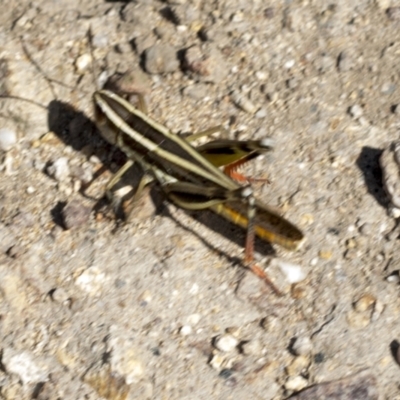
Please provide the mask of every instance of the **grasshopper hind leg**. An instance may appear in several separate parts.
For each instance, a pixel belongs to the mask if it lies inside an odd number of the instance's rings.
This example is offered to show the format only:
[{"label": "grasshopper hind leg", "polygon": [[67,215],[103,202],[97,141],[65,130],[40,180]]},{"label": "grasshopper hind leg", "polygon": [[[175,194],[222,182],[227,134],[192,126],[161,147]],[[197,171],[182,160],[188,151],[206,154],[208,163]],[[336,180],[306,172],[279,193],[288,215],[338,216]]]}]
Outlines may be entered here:
[{"label": "grasshopper hind leg", "polygon": [[243,193],[244,197],[247,197],[248,209],[247,215],[248,223],[246,235],[245,250],[245,255],[244,262],[247,268],[249,268],[253,273],[264,281],[273,291],[277,296],[282,296],[281,292],[271,280],[266,272],[254,262],[254,257],[255,229],[255,222],[256,212],[255,199],[253,195],[252,190],[248,187],[249,188],[244,188]]}]

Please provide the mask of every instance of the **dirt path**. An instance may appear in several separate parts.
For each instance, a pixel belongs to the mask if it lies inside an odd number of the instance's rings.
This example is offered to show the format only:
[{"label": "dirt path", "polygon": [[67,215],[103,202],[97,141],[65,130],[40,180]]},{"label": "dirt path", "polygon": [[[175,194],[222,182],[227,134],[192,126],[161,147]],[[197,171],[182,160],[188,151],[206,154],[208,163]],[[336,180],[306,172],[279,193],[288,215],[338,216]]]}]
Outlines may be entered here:
[{"label": "dirt path", "polygon": [[[317,398],[331,392],[331,399],[399,399],[399,367],[396,363],[400,326],[398,235],[395,220],[388,215],[388,200],[383,189],[379,157],[389,143],[399,139],[400,111],[400,9],[387,0],[349,2],[293,1],[145,1],[121,2],[49,0],[0,2],[0,93],[0,147],[3,151],[0,178],[0,294],[1,338],[0,399],[254,399]],[[248,139],[273,138],[277,145],[273,154],[250,163],[246,175],[271,179],[271,185],[254,184],[259,199],[278,208],[305,232],[307,239],[301,250],[294,253],[260,244],[256,251],[286,296],[278,299],[262,282],[239,266],[245,236],[209,213],[188,214],[162,201],[156,189],[141,200],[129,223],[119,226],[100,203],[98,213],[89,212],[97,201],[82,196],[79,190],[104,165],[108,169],[89,190],[91,196],[99,198],[109,177],[123,163],[123,156],[101,140],[94,127],[91,98],[96,82],[129,70],[145,72],[149,113],[177,133],[193,132],[223,123],[233,138]],[[292,287],[280,269],[288,264],[300,269],[307,277]],[[310,393],[296,396],[297,391],[324,382]],[[92,32],[93,60],[87,38],[89,26]],[[69,229],[62,228],[61,218],[66,218]]]}]

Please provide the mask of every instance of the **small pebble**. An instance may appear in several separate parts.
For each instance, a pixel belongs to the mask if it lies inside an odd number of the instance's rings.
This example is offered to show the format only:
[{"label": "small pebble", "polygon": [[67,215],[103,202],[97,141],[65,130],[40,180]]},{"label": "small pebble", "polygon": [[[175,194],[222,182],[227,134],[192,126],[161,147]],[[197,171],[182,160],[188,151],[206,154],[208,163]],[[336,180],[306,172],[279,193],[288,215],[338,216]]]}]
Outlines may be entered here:
[{"label": "small pebble", "polygon": [[329,260],[332,258],[333,254],[332,250],[324,249],[323,249],[319,251],[318,255],[320,259]]},{"label": "small pebble", "polygon": [[272,19],[274,17],[275,11],[273,7],[268,7],[264,9],[263,14],[266,19]]},{"label": "small pebble", "polygon": [[255,117],[258,118],[266,118],[268,114],[267,113],[267,112],[265,108],[263,108],[259,109],[255,114]]},{"label": "small pebble", "polygon": [[200,46],[193,46],[185,51],[183,64],[186,71],[193,74],[195,78],[207,83],[219,83],[227,76],[228,70],[222,55],[217,48],[213,48],[205,54]]},{"label": "small pebble", "polygon": [[381,93],[389,95],[395,92],[396,88],[396,85],[390,82],[387,82],[383,84],[381,88]]},{"label": "small pebble", "polygon": [[240,328],[236,326],[234,326],[226,328],[225,332],[237,338],[238,336],[239,338],[240,332]]},{"label": "small pebble", "polygon": [[219,374],[220,377],[224,379],[228,379],[229,378],[233,375],[233,371],[230,369],[224,368],[226,369],[221,370]]},{"label": "small pebble", "polygon": [[391,202],[391,206],[389,209],[389,213],[394,217],[400,215],[400,213],[395,210],[400,208],[400,182],[399,178],[400,170],[400,142],[393,142],[388,145],[384,150],[381,155],[380,160],[380,164],[382,171],[382,179],[384,188]]},{"label": "small pebble", "polygon": [[377,300],[374,306],[373,313],[372,311],[371,321],[373,322],[377,320],[381,315],[383,312],[385,308],[385,306],[381,301]]},{"label": "small pebble", "polygon": [[83,205],[79,200],[73,200],[65,206],[62,211],[62,216],[64,224],[65,229],[70,229],[84,225],[88,220],[91,212],[90,208]]},{"label": "small pebble", "polygon": [[109,77],[106,82],[104,86],[105,89],[113,91],[119,94],[146,94],[149,90],[151,86],[151,81],[148,75],[139,69],[132,69],[122,74],[120,73],[116,73]]},{"label": "small pebble", "polygon": [[96,267],[90,267],[83,271],[79,277],[76,278],[75,283],[84,291],[92,295],[96,295],[101,289],[105,282],[106,278],[106,274],[102,272]]},{"label": "small pebble", "polygon": [[39,364],[35,358],[34,354],[33,354],[28,351],[17,352],[9,348],[4,348],[2,356],[2,363],[4,367],[9,374],[13,374],[17,375],[24,385],[48,381],[48,372],[46,367]]},{"label": "small pebble", "polygon": [[376,302],[376,297],[370,294],[364,294],[354,303],[353,307],[355,311],[360,313],[364,312],[373,308]]},{"label": "small pebble", "polygon": [[310,364],[310,360],[308,356],[297,356],[297,357],[293,359],[290,365],[285,368],[286,371],[288,376],[298,376],[306,373],[308,368]]},{"label": "small pebble", "polygon": [[184,95],[185,95],[195,100],[203,100],[207,97],[209,88],[208,90],[206,84],[194,84],[196,85],[191,85],[186,87],[183,91]]},{"label": "small pebble", "polygon": [[291,79],[287,80],[286,84],[288,89],[292,89],[293,90],[297,88],[298,86],[298,80],[295,78],[289,78]]},{"label": "small pebble", "polygon": [[391,0],[375,0],[376,3],[381,10],[385,10],[390,6]]},{"label": "small pebble", "polygon": [[92,64],[92,58],[90,54],[89,53],[85,53],[78,57],[75,62],[75,65],[77,72],[81,74],[87,70]]},{"label": "small pebble", "polygon": [[199,314],[191,314],[188,318],[188,322],[192,324],[193,325],[194,325],[198,324],[201,318],[201,315]]},{"label": "small pebble", "polygon": [[243,343],[240,347],[243,354],[248,355],[253,355],[257,356],[261,355],[262,349],[262,344],[257,340],[250,340],[250,341]]},{"label": "small pebble", "polygon": [[304,337],[297,337],[291,348],[294,354],[298,356],[303,356],[307,355],[311,352],[313,348],[311,340],[309,337],[304,336]]},{"label": "small pebble", "polygon": [[357,119],[361,117],[363,113],[363,110],[361,106],[356,104],[349,108],[349,114],[355,119]]},{"label": "small pebble", "polygon": [[233,335],[229,334],[224,334],[218,337],[217,337],[214,343],[214,346],[219,350],[223,352],[230,352],[236,348],[239,342]]},{"label": "small pebble", "polygon": [[202,75],[208,75],[209,73],[207,66],[207,62],[199,46],[193,46],[188,49],[185,52],[184,64],[185,68],[197,74]]},{"label": "small pebble", "polygon": [[167,0],[167,4],[174,5],[178,5],[185,4],[187,0]]},{"label": "small pebble", "polygon": [[353,59],[353,57],[346,51],[342,51],[339,55],[338,59],[337,66],[340,72],[346,72],[352,69],[354,64]]},{"label": "small pebble", "polygon": [[365,222],[367,223],[362,224],[359,229],[360,233],[365,236],[368,236],[373,232],[373,228],[371,223]]},{"label": "small pebble", "polygon": [[266,317],[261,320],[261,325],[263,329],[269,332],[272,332],[281,329],[282,325],[282,323],[280,319],[275,316],[271,315]]},{"label": "small pebble", "polygon": [[55,288],[51,293],[51,299],[56,302],[61,304],[65,303],[69,300],[69,296],[70,297],[65,289],[61,288]]},{"label": "small pebble", "polygon": [[4,151],[8,151],[9,150],[16,144],[17,140],[17,135],[15,131],[7,128],[1,128],[0,131],[0,149]]},{"label": "small pebble", "polygon": [[344,254],[345,259],[349,260],[353,260],[359,257],[359,252],[356,248],[352,248],[347,250],[346,250]]},{"label": "small pebble", "polygon": [[400,283],[400,277],[398,272],[394,272],[391,274],[386,278],[387,282],[396,284]]},{"label": "small pebble", "polygon": [[367,313],[361,313],[354,310],[352,310],[347,314],[346,319],[348,324],[352,327],[358,329],[364,328],[369,325],[371,320],[371,316],[370,313],[366,314]]},{"label": "small pebble", "polygon": [[225,386],[230,387],[235,387],[237,384],[237,379],[233,376],[225,380]]},{"label": "small pebble", "polygon": [[1,223],[0,224],[0,251],[4,253],[7,253],[11,247],[15,246],[17,243],[16,238],[13,233],[13,230],[8,226]]},{"label": "small pebble", "polygon": [[323,352],[319,352],[315,354],[313,358],[315,363],[320,364],[325,361],[325,356]]},{"label": "small pebble", "polygon": [[353,249],[357,247],[357,243],[355,239],[353,238],[349,238],[351,239],[347,239],[345,243],[346,244],[346,248],[349,249]]},{"label": "small pebble", "polygon": [[295,64],[295,60],[293,59],[292,60],[288,60],[286,63],[285,61],[284,68],[288,69],[291,69]]},{"label": "small pebble", "polygon": [[185,325],[180,328],[179,333],[183,336],[187,336],[191,334],[193,330],[192,331],[192,327],[188,325]]},{"label": "small pebble", "polygon": [[16,259],[20,257],[24,252],[24,248],[21,246],[17,244],[18,245],[12,246],[12,247],[8,249],[7,254],[10,257],[14,259]]},{"label": "small pebble", "polygon": [[277,260],[278,265],[281,270],[284,274],[288,283],[293,284],[293,283],[297,283],[305,279],[307,275],[303,269],[300,265],[293,264],[282,260]]},{"label": "small pebble", "polygon": [[174,72],[179,69],[179,62],[177,58],[177,54],[175,48],[168,44],[155,44],[145,50],[144,54],[145,62],[145,67],[146,71],[152,74],[161,74]]},{"label": "small pebble", "polygon": [[103,48],[107,47],[108,43],[108,38],[106,34],[102,33],[98,34],[93,35],[92,40],[92,45],[97,48]]},{"label": "small pebble", "polygon": [[308,384],[308,382],[304,377],[300,376],[295,376],[297,377],[289,377],[285,383],[284,386],[286,390],[293,391],[299,391],[305,388]]},{"label": "small pebble", "polygon": [[400,218],[400,208],[397,207],[393,205],[389,205],[388,210],[388,215],[393,218],[395,219]]},{"label": "small pebble", "polygon": [[267,72],[261,71],[256,71],[255,75],[257,79],[261,81],[265,81],[268,77],[269,76]]},{"label": "small pebble", "polygon": [[249,98],[245,95],[238,92],[233,92],[231,96],[232,102],[244,111],[250,114],[254,114],[257,111],[258,107],[253,104]]},{"label": "small pebble", "polygon": [[61,157],[58,159],[51,165],[47,168],[47,173],[57,181],[60,182],[64,182],[68,179],[70,175],[70,171],[68,163],[68,158],[64,157]]},{"label": "small pebble", "polygon": [[306,287],[303,287],[298,284],[294,284],[291,288],[291,292],[290,293],[292,298],[297,300],[302,299],[306,297],[308,293],[308,291]]},{"label": "small pebble", "polygon": [[216,370],[220,370],[224,364],[225,362],[225,357],[220,354],[214,354],[209,363],[212,368]]},{"label": "small pebble", "polygon": [[152,300],[152,293],[148,290],[144,290],[146,291],[142,292],[138,299],[141,305],[148,305]]},{"label": "small pebble", "polygon": [[389,19],[394,20],[400,20],[400,7],[389,7],[386,11],[386,13]]}]

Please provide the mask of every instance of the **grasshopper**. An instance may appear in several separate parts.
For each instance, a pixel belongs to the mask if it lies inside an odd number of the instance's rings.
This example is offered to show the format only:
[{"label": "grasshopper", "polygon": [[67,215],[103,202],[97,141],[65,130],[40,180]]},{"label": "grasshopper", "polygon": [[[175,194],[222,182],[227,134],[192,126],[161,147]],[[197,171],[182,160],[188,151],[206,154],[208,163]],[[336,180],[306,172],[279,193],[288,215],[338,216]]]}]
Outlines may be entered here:
[{"label": "grasshopper", "polygon": [[[112,189],[135,162],[139,164],[145,173],[137,188],[134,198],[138,196],[144,187],[154,181],[158,182],[168,199],[181,208],[189,210],[197,210],[208,209],[212,211],[246,230],[245,256],[244,261],[247,267],[264,280],[277,294],[281,294],[264,271],[253,263],[255,236],[271,243],[280,245],[289,250],[297,250],[305,239],[303,233],[295,226],[270,207],[255,199],[250,185],[241,186],[237,181],[251,182],[236,172],[236,168],[263,153],[272,149],[271,141],[267,139],[256,141],[216,140],[196,148],[189,142],[222,129],[218,127],[183,139],[144,113],[145,106],[143,97],[139,95],[139,108],[136,108],[122,97],[109,90],[97,90],[93,96],[96,123],[103,137],[124,152],[128,160],[107,184],[106,191],[107,196],[112,199]],[[28,58],[33,60],[24,46],[22,47]],[[91,33],[89,29],[88,39],[91,43]],[[218,167],[224,167],[224,172]]]},{"label": "grasshopper", "polygon": [[289,250],[295,250],[299,248],[304,238],[303,233],[295,226],[281,216],[271,208],[255,199],[250,185],[242,186],[217,167],[223,166],[230,173],[238,166],[266,151],[272,150],[270,140],[251,141],[217,140],[196,148],[191,145],[192,140],[209,132],[193,135],[186,140],[175,134],[115,93],[107,90],[99,90],[93,94],[96,123],[103,137],[124,152],[128,158],[127,162],[115,175],[108,184],[106,191],[108,196],[112,198],[112,189],[124,174],[135,162],[139,164],[145,173],[138,186],[135,196],[150,182],[157,181],[168,199],[176,205],[184,209],[191,210],[209,209],[246,230],[245,263],[254,273],[266,281],[276,294],[281,294],[263,270],[253,263],[254,243],[255,235],[264,240],[280,245]]}]

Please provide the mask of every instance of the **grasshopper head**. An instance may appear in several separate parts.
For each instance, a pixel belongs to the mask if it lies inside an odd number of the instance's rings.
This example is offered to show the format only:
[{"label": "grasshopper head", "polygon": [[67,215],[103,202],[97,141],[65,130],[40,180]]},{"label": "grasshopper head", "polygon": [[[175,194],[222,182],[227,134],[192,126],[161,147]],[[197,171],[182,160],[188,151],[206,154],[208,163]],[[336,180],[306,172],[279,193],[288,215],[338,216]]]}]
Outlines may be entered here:
[{"label": "grasshopper head", "polygon": [[113,101],[112,97],[108,96],[106,91],[98,91],[94,93],[93,98],[95,115],[95,119],[96,125],[104,139],[108,141],[111,144],[116,144],[117,139],[118,135],[118,129],[108,116],[110,110],[116,110],[115,101]]}]

